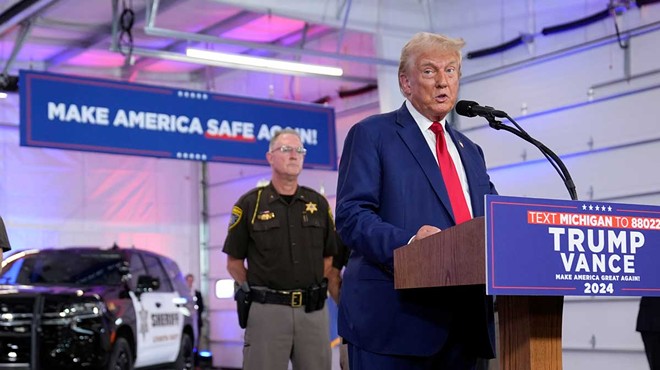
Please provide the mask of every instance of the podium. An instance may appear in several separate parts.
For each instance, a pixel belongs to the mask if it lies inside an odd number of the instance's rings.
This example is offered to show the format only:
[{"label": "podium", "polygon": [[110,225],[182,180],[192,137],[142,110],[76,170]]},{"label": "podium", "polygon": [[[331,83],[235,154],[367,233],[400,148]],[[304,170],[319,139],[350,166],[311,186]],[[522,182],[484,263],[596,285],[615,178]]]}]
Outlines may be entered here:
[{"label": "podium", "polygon": [[[479,217],[394,250],[394,272],[396,289],[404,289],[485,284],[485,230],[483,217]],[[561,339],[563,300],[563,296],[504,296],[498,295],[496,299],[499,319],[499,358],[500,370],[562,370],[562,343]]]}]

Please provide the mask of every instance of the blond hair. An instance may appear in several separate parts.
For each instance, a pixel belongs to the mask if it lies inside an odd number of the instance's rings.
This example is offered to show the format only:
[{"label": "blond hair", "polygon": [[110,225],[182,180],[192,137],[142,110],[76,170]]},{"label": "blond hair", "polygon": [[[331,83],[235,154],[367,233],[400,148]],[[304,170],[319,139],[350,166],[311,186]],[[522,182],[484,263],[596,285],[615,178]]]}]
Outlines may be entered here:
[{"label": "blond hair", "polygon": [[[425,32],[419,32],[412,37],[402,48],[398,72],[398,77],[405,73],[411,64],[415,63],[415,60],[422,51],[435,49],[457,54],[459,63],[459,74],[460,72],[460,66],[462,59],[462,55],[461,50],[465,44],[464,40],[460,38],[451,38],[444,35]],[[399,86],[402,91],[401,81],[399,78]]]}]

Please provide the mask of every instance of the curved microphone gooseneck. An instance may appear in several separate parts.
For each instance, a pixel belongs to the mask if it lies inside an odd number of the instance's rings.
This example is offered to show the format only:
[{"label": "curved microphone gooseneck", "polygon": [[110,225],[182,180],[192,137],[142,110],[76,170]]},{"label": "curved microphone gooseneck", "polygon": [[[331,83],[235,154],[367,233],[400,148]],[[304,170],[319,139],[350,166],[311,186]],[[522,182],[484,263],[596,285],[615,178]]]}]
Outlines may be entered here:
[{"label": "curved microphone gooseneck", "polygon": [[[477,102],[461,100],[456,105],[456,110],[457,114],[468,117],[482,116],[488,120],[490,127],[499,130],[504,130],[510,132],[535,146],[542,153],[555,169],[564,183],[572,200],[578,200],[576,187],[568,170],[560,158],[555,153],[542,143],[531,136],[512,118],[506,112],[500,111],[488,106],[480,106]],[[508,119],[515,127],[508,126],[496,119],[496,117]]]}]

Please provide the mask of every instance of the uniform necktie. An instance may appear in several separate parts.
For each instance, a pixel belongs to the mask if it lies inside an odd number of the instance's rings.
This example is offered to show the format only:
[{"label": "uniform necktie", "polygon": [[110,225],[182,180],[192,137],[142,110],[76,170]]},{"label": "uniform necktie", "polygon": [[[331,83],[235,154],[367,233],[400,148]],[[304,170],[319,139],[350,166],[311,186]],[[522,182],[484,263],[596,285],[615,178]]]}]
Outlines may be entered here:
[{"label": "uniform necktie", "polygon": [[432,123],[430,128],[436,136],[436,152],[441,173],[448,193],[456,225],[471,219],[470,211],[467,205],[460,181],[453,161],[448,151],[446,143],[444,139],[444,131],[442,125],[437,121]]}]

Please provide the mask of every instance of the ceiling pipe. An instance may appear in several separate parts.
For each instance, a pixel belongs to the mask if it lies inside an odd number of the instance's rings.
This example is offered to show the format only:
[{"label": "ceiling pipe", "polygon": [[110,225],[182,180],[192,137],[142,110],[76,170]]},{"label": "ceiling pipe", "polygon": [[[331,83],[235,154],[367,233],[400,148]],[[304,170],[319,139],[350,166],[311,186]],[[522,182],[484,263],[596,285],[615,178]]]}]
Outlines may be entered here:
[{"label": "ceiling pipe", "polygon": [[44,11],[48,7],[49,7],[60,0],[23,0],[16,3],[0,14],[0,36],[4,36],[5,33],[9,31],[15,26],[29,18]]}]

